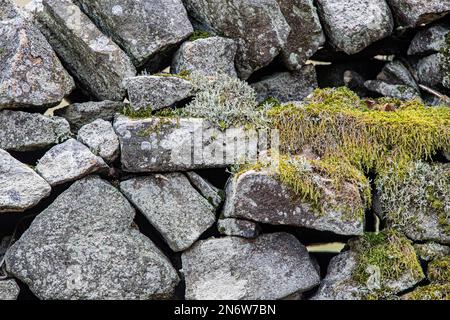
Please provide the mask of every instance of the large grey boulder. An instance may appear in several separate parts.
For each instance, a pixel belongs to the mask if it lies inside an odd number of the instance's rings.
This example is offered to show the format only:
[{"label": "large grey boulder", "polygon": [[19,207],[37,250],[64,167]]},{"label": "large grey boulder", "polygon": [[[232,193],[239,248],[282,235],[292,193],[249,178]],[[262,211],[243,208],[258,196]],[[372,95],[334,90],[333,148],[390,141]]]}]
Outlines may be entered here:
[{"label": "large grey boulder", "polygon": [[20,289],[15,280],[11,279],[9,280],[0,280],[0,301],[12,300],[16,300],[17,299],[20,292]]},{"label": "large grey boulder", "polygon": [[35,219],[30,227],[16,243],[11,247],[6,256],[7,271],[28,285],[34,294],[41,299],[102,299],[153,299],[170,298],[179,279],[176,272],[168,260],[153,243],[132,226],[135,213],[133,208],[117,189],[98,177],[91,176],[76,182]]},{"label": "large grey boulder", "polygon": [[19,10],[8,0],[2,0],[0,6],[0,109],[9,108],[34,108],[44,109],[59,104],[74,88],[74,81],[64,68],[53,50],[38,28],[24,18]]},{"label": "large grey boulder", "polygon": [[69,139],[69,140],[50,149],[39,161],[36,167],[36,171],[51,185],[53,186],[76,180],[92,173],[106,169],[107,166],[103,159],[93,154],[88,147],[74,139]]},{"label": "large grey boulder", "polygon": [[376,92],[386,97],[391,97],[403,100],[410,100],[416,98],[420,98],[418,91],[413,88],[406,85],[401,85],[391,84],[378,80],[370,80],[365,82],[365,87],[372,92]]},{"label": "large grey boulder", "polygon": [[219,232],[224,235],[230,236],[234,236],[252,239],[257,237],[260,231],[258,224],[251,221],[244,220],[231,218],[226,218],[218,220],[217,227]]},{"label": "large grey boulder", "polygon": [[286,20],[291,28],[291,32],[285,45],[282,50],[282,57],[286,66],[291,70],[299,70],[305,63],[321,46],[325,44],[325,36],[322,29],[317,11],[312,0],[277,0],[277,1]]},{"label": "large grey boulder", "polygon": [[176,53],[173,59],[171,73],[180,73],[181,71],[198,72],[208,75],[214,75],[218,73],[223,73],[233,77],[237,77],[237,74],[234,62],[237,50],[237,46],[234,40],[221,37],[211,37],[203,39],[198,39],[194,41],[188,41],[183,43]]},{"label": "large grey boulder", "polygon": [[179,173],[173,173],[164,175],[153,175],[146,177],[131,179],[120,184],[120,188],[122,192],[146,217],[149,221],[161,234],[172,250],[177,252],[186,250],[208,229],[215,223],[215,211],[213,206],[201,195],[193,188],[186,176]]},{"label": "large grey boulder", "polygon": [[401,26],[413,28],[423,24],[427,24],[436,20],[446,15],[450,10],[450,2],[447,0],[428,0],[424,1],[410,0],[387,0],[396,18],[397,23]]},{"label": "large grey boulder", "polygon": [[48,117],[40,114],[15,111],[4,110],[0,112],[0,148],[11,151],[32,151],[46,148],[64,141],[70,137],[70,127],[68,123],[65,119],[57,117]]},{"label": "large grey boulder", "polygon": [[83,10],[99,27],[105,33],[109,36],[122,48],[127,52],[137,67],[149,66],[153,70],[159,70],[167,60],[167,56],[171,50],[191,34],[193,29],[181,0],[155,0],[151,1],[119,0],[110,1],[92,0],[75,0]]},{"label": "large grey boulder", "polygon": [[446,24],[438,24],[418,32],[413,39],[408,50],[408,55],[426,55],[435,53],[441,51],[446,45],[446,37],[450,32],[450,25]]},{"label": "large grey boulder", "polygon": [[30,168],[24,164],[15,159],[8,153],[0,148],[0,212],[22,212],[37,205],[42,199],[50,195],[51,189],[50,185]]},{"label": "large grey boulder", "polygon": [[194,171],[185,172],[187,176],[190,182],[203,196],[203,197],[207,199],[210,204],[217,208],[223,201],[222,195],[220,190],[214,186]]},{"label": "large grey boulder", "polygon": [[79,86],[90,95],[99,100],[106,100],[121,101],[125,95],[125,90],[122,84],[123,79],[136,75],[136,70],[129,58],[110,38],[103,34],[87,16],[70,0],[34,0],[28,8],[41,30],[66,67],[76,79]]},{"label": "large grey boulder", "polygon": [[182,255],[183,272],[186,282],[186,298],[190,300],[201,300],[205,299],[220,300],[272,300],[284,298],[294,293],[308,291],[320,283],[320,277],[312,262],[306,249],[294,236],[286,233],[276,233],[272,234],[265,234],[254,240],[249,240],[236,237],[230,237],[200,241],[193,247]]},{"label": "large grey boulder", "polygon": [[247,79],[255,71],[269,64],[280,52],[285,45],[291,29],[285,19],[276,0],[262,0],[258,1],[248,0],[218,0],[214,1],[206,0],[182,0],[191,16],[204,25],[211,29],[216,33],[226,37],[234,39],[238,47],[236,61],[236,65],[240,78]]},{"label": "large grey boulder", "polygon": [[329,38],[331,43],[337,50],[342,51],[348,54],[354,54],[362,50],[374,42],[388,36],[392,33],[394,26],[393,18],[388,5],[385,0],[318,0],[318,7],[319,11],[325,31]]}]

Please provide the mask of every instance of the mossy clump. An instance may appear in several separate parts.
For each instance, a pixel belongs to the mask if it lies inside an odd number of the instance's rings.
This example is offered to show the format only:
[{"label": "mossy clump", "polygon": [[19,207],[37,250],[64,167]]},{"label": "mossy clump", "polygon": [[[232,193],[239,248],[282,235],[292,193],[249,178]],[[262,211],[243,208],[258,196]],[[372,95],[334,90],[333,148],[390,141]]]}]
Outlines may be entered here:
[{"label": "mossy clump", "polygon": [[403,297],[406,300],[450,300],[450,282],[445,284],[433,284],[426,286],[420,287],[414,290],[413,292],[409,293]]},{"label": "mossy clump", "polygon": [[188,81],[192,80],[191,79],[190,75],[191,75],[190,71],[186,70],[181,70],[180,72],[176,74],[168,73],[163,72],[154,74],[153,76],[164,77],[174,77],[182,79]]},{"label": "mossy clump", "polygon": [[440,259],[436,259],[432,261],[428,264],[428,276],[429,280],[433,283],[437,283],[448,284],[450,283],[450,256]]},{"label": "mossy clump", "polygon": [[212,34],[206,31],[201,30],[197,30],[189,37],[188,41],[194,41],[196,40],[209,38],[213,36]]},{"label": "mossy clump", "polygon": [[153,116],[153,111],[151,107],[143,108],[136,110],[131,106],[130,105],[126,105],[118,112],[123,115],[130,118],[135,119],[142,119],[149,118]]}]

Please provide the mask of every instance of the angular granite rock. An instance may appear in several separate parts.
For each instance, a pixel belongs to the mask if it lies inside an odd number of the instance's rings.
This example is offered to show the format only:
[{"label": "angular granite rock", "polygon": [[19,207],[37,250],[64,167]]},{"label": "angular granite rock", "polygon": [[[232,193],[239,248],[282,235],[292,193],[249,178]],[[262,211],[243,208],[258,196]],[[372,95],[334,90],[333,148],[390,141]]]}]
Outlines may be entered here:
[{"label": "angular granite rock", "polygon": [[10,249],[6,256],[7,271],[28,285],[33,293],[40,299],[104,300],[109,299],[155,299],[170,298],[179,279],[175,270],[167,259],[153,243],[132,226],[135,213],[134,209],[118,190],[105,181],[94,175],[76,182],[35,219],[30,227]]},{"label": "angular granite rock", "polygon": [[14,109],[19,108],[26,108],[43,109],[57,105],[74,89],[74,81],[64,68],[55,53],[37,27],[30,23],[9,0],[1,0],[0,6],[0,110],[6,108]]},{"label": "angular granite rock", "polygon": [[191,82],[176,76],[138,76],[126,79],[125,79],[124,84],[128,92],[131,108],[135,110],[148,109],[155,110],[159,110],[163,108],[172,106],[176,103],[186,99],[190,97],[194,94]]},{"label": "angular granite rock", "polygon": [[183,253],[182,257],[183,271],[186,281],[186,300],[201,300],[205,299],[218,300],[272,300],[284,298],[294,293],[307,291],[319,284],[320,278],[313,264],[305,247],[292,235],[285,233],[275,233],[273,234],[265,234],[254,240],[249,240],[236,237],[229,237],[217,239],[211,239],[200,241],[189,250]]},{"label": "angular granite rock", "polygon": [[17,151],[21,152],[28,151],[32,151],[46,148],[64,141],[70,137],[70,127],[68,123],[65,119],[58,117],[49,117],[35,113],[29,113],[18,111],[0,110],[0,148],[11,151]]},{"label": "angular granite rock", "polygon": [[84,126],[79,130],[77,140],[88,146],[92,153],[103,158],[106,162],[110,163],[115,161],[119,157],[120,149],[119,140],[110,122],[100,119]]},{"label": "angular granite rock", "polygon": [[291,72],[282,72],[271,75],[251,85],[257,94],[257,100],[260,102],[269,97],[277,98],[282,103],[294,101],[302,101],[318,87],[315,69],[313,65],[306,65],[297,71]]},{"label": "angular granite rock", "polygon": [[386,0],[390,6],[398,24],[401,26],[412,28],[423,24],[427,24],[436,20],[444,16],[450,12],[450,2],[447,0],[428,0],[424,1],[410,0]]},{"label": "angular granite rock", "polygon": [[382,96],[395,98],[403,100],[410,100],[416,98],[421,98],[417,91],[413,88],[405,85],[396,85],[377,80],[370,80],[365,82],[365,87],[372,92],[376,92],[382,95]]},{"label": "angular granite rock", "polygon": [[103,32],[111,37],[130,56],[137,67],[149,66],[154,71],[159,70],[167,60],[167,56],[174,47],[192,34],[193,29],[181,0],[154,0],[150,1],[120,0],[107,1],[97,0],[75,0],[83,10],[99,27]]},{"label": "angular granite rock", "polygon": [[359,52],[371,44],[390,35],[394,27],[394,21],[388,5],[385,0],[318,0],[318,8],[325,31],[329,38],[331,43],[337,50],[342,51],[350,55]]},{"label": "angular granite rock", "polygon": [[74,139],[69,139],[69,140],[50,149],[39,161],[36,167],[36,171],[52,186],[57,185],[76,180],[95,172],[108,168],[103,159],[93,154],[86,146]]},{"label": "angular granite rock", "polygon": [[285,19],[276,0],[262,0],[258,1],[248,0],[219,0],[215,1],[205,0],[183,0],[184,4],[192,17],[218,34],[231,38],[236,42],[238,49],[236,60],[236,66],[240,77],[244,79],[249,78],[252,73],[261,68],[268,65],[280,52],[285,45],[291,29]]},{"label": "angular granite rock", "polygon": [[325,38],[316,8],[314,7],[313,0],[277,0],[277,1],[286,20],[291,28],[291,32],[287,40],[286,44],[282,50],[282,57],[286,66],[292,71],[301,69],[305,63],[321,46],[325,44]]},{"label": "angular granite rock", "polygon": [[217,208],[223,201],[220,190],[204,179],[198,174],[193,171],[188,171],[190,172],[186,172],[186,176],[187,176],[190,182],[208,201],[212,205]]},{"label": "angular granite rock", "polygon": [[50,195],[51,189],[50,185],[29,167],[15,159],[8,153],[0,148],[0,212],[22,212],[37,205],[42,199]]},{"label": "angular granite rock", "polygon": [[237,77],[237,74],[234,63],[237,50],[237,47],[234,40],[221,37],[210,37],[203,39],[198,39],[194,41],[188,41],[183,43],[173,58],[171,72],[174,73],[180,73],[181,71],[198,72],[208,75],[213,75],[219,73],[223,73],[233,77]]},{"label": "angular granite rock", "polygon": [[420,90],[413,76],[410,71],[400,60],[395,60],[387,63],[383,68],[382,71],[378,74],[377,79],[393,85],[405,85],[415,89],[419,94]]},{"label": "angular granite rock", "polygon": [[13,300],[17,300],[18,296],[20,292],[20,289],[15,280],[11,279],[9,280],[0,280],[0,301]]},{"label": "angular granite rock", "polygon": [[[445,69],[446,59],[444,55],[440,53],[437,53],[426,57],[418,61],[416,68],[417,75],[419,79],[420,83],[433,88],[438,88],[444,86],[450,90],[450,83],[444,81],[446,74]],[[446,68],[450,68],[449,64]]]},{"label": "angular granite rock", "polygon": [[161,234],[172,250],[177,252],[186,250],[209,228],[215,223],[215,211],[213,206],[193,188],[186,176],[180,173],[173,173],[162,175],[152,175],[147,177],[135,178],[121,183],[120,188],[122,192],[146,217],[149,221]]},{"label": "angular granite rock", "polygon": [[260,231],[259,226],[255,223],[250,221],[231,218],[227,218],[223,219],[219,219],[217,225],[218,231],[222,234],[228,236],[234,236],[252,239],[258,237]]},{"label": "angular granite rock", "polygon": [[432,54],[440,51],[446,44],[445,38],[450,32],[450,25],[442,23],[420,31],[416,34],[412,41],[408,50],[408,55],[425,55]]},{"label": "angular granite rock", "polygon": [[109,38],[101,32],[87,16],[70,0],[35,0],[27,7],[43,33],[66,67],[77,81],[80,87],[89,94],[99,100],[121,101],[125,95],[125,90],[122,84],[123,79],[135,76],[136,70],[128,56]]}]

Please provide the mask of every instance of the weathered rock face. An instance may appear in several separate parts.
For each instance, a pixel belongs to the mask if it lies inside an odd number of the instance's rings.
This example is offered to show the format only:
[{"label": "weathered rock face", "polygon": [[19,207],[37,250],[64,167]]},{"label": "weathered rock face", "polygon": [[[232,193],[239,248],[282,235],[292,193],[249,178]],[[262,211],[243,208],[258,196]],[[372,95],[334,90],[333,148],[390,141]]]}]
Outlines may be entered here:
[{"label": "weathered rock face", "polygon": [[430,261],[437,259],[443,258],[447,256],[450,256],[450,247],[448,246],[441,245],[437,243],[433,242],[427,242],[429,243],[421,244],[415,244],[414,247],[416,251],[417,255],[421,260],[429,262]]},{"label": "weathered rock face", "polygon": [[204,232],[214,224],[215,220],[215,211],[213,206],[193,188],[186,176],[179,173],[173,173],[164,175],[154,175],[147,177],[132,179],[121,183],[120,188],[125,195],[147,218],[150,222],[161,234],[173,251],[183,251],[189,248],[201,235]]},{"label": "weathered rock face", "polygon": [[450,32],[450,26],[445,24],[439,24],[429,28],[419,31],[413,39],[408,50],[408,55],[415,55],[432,54],[440,51],[445,45],[445,39],[446,35]]},{"label": "weathered rock face", "polygon": [[446,75],[444,71],[445,58],[443,54],[437,53],[421,59],[417,64],[416,69],[419,80],[421,83],[433,88],[445,86],[450,89],[450,83],[445,83],[444,79]]},{"label": "weathered rock face", "polygon": [[15,159],[4,150],[0,149],[0,212],[22,212],[38,204],[41,200],[49,195],[51,191],[50,185],[30,168]]},{"label": "weathered rock face", "polygon": [[342,51],[348,54],[354,54],[362,50],[374,42],[388,36],[392,33],[394,26],[392,15],[388,6],[385,0],[349,0],[345,1],[325,0],[318,0],[318,7],[319,11],[325,31],[329,37],[331,43],[337,50]]},{"label": "weathered rock face", "polygon": [[316,9],[313,4],[313,0],[277,0],[277,1],[286,20],[291,28],[291,32],[287,40],[286,44],[282,50],[282,55],[285,65],[291,70],[299,70],[305,63],[321,46],[325,44],[325,38]]},{"label": "weathered rock face", "polygon": [[314,66],[308,65],[297,71],[291,72],[283,72],[274,74],[265,78],[258,82],[251,85],[257,93],[257,98],[260,102],[269,97],[277,98],[280,102],[301,101],[314,91],[313,90],[317,88],[317,80]]},{"label": "weathered rock face", "polygon": [[57,117],[47,117],[40,114],[35,114],[17,111],[4,110],[0,112],[0,148],[11,151],[31,151],[40,149],[44,149],[55,144],[62,142],[70,137],[70,128],[68,123],[65,119]]},{"label": "weathered rock face", "polygon": [[224,73],[230,76],[237,77],[237,74],[234,63],[237,50],[237,47],[233,39],[219,37],[212,37],[204,39],[200,39],[193,41],[188,41],[182,44],[182,45],[176,53],[173,59],[171,72],[178,73],[185,70],[191,72],[200,72],[206,75],[213,75],[219,73]]},{"label": "weathered rock face", "polygon": [[378,73],[377,79],[393,85],[405,85],[410,87],[414,89],[419,93],[419,88],[416,82],[409,69],[400,61],[394,59],[394,61],[387,63],[383,68],[379,75]]},{"label": "weathered rock face", "polygon": [[97,177],[92,176],[76,182],[37,217],[22,237],[9,250],[6,257],[7,271],[27,284],[35,295],[41,299],[158,299],[170,297],[178,281],[177,273],[166,258],[150,240],[131,227],[135,213],[133,208],[121,194],[111,185]]},{"label": "weathered rock face", "polygon": [[51,185],[53,186],[79,179],[90,174],[107,168],[107,166],[103,160],[103,159],[93,154],[86,146],[74,139],[71,139],[50,149],[39,161],[36,167],[36,171]]},{"label": "weathered rock face", "polygon": [[203,197],[207,199],[210,204],[217,208],[221,204],[223,200],[221,195],[220,190],[204,179],[198,174],[192,171],[186,172],[186,176],[187,176],[190,182],[203,196]]},{"label": "weathered rock face", "polygon": [[63,62],[65,66],[75,78],[82,89],[97,99],[106,100],[121,101],[125,95],[125,90],[122,85],[122,80],[136,75],[136,70],[128,57],[111,39],[104,35],[84,13],[70,0],[35,0],[28,8],[39,25],[40,29]]},{"label": "weathered rock face", "polygon": [[0,301],[9,300],[16,300],[20,292],[20,289],[16,282],[17,281],[10,279],[12,280],[0,280]]},{"label": "weathered rock face", "polygon": [[240,300],[255,299],[259,300],[270,299],[281,299],[294,293],[307,291],[318,285],[320,278],[310,259],[306,248],[293,236],[285,233],[264,234],[255,240],[250,240],[234,237],[229,237],[218,239],[211,239],[198,242],[195,246],[182,254],[183,271],[186,281],[186,298],[192,300],[212,299],[216,300],[223,299]]},{"label": "weathered rock face", "polygon": [[100,0],[75,0],[89,17],[96,23],[103,32],[112,37],[115,42],[128,53],[137,67],[148,66],[154,70],[158,70],[167,59],[165,56],[169,53],[171,49],[188,37],[193,31],[193,29],[181,0],[162,0],[150,1],[118,0],[105,2]]},{"label": "weathered rock face", "polygon": [[258,226],[256,223],[249,221],[231,218],[227,218],[223,219],[220,219],[217,224],[218,230],[221,234],[229,236],[234,236],[252,239],[258,236],[260,231]]},{"label": "weathered rock face", "polygon": [[201,23],[207,26],[217,33],[226,37],[234,39],[238,47],[238,51],[236,61],[236,65],[240,77],[246,79],[255,71],[269,64],[279,53],[286,43],[290,32],[290,28],[285,19],[276,0],[262,0],[257,2],[250,0],[234,0],[228,1],[220,0],[216,1],[202,0],[182,0],[191,16]]},{"label": "weathered rock face", "polygon": [[[354,199],[351,210],[365,210],[357,187],[349,184],[339,194],[330,189],[325,192],[327,199],[323,199],[330,204],[324,207],[324,214],[315,212],[309,203],[300,201],[292,201],[294,194],[289,188],[281,183],[269,171],[249,171],[236,178],[231,178],[228,184],[226,192],[226,200],[224,210],[224,216],[245,219],[268,224],[279,225],[289,225],[309,228],[322,231],[329,231],[343,235],[361,235],[364,230],[364,217],[350,212],[339,206],[339,198]],[[318,180],[325,178],[317,176]]]},{"label": "weathered rock face", "polygon": [[187,80],[174,76],[139,76],[137,77],[129,78],[124,81],[132,109],[137,110],[146,109],[157,110],[174,105],[174,104],[190,97],[194,94],[192,84]]},{"label": "weathered rock face", "polygon": [[119,157],[120,149],[119,140],[110,122],[99,119],[87,125],[86,125],[79,130],[77,139],[84,144],[88,146],[92,153],[103,158],[106,162],[110,163],[115,161]]},{"label": "weathered rock face", "polygon": [[429,0],[425,1],[407,0],[387,0],[396,18],[397,23],[402,26],[409,27],[414,27],[432,22],[446,15],[450,10],[450,2],[446,0]]},{"label": "weathered rock face", "polygon": [[45,38],[38,29],[24,18],[16,7],[8,0],[4,0],[0,4],[0,109],[9,108],[46,108],[59,104],[74,88],[73,80],[64,68]]},{"label": "weathered rock face", "polygon": [[404,85],[396,85],[377,80],[370,80],[365,82],[365,87],[372,92],[376,92],[386,97],[391,97],[403,100],[409,100],[420,97],[418,93],[414,88]]}]

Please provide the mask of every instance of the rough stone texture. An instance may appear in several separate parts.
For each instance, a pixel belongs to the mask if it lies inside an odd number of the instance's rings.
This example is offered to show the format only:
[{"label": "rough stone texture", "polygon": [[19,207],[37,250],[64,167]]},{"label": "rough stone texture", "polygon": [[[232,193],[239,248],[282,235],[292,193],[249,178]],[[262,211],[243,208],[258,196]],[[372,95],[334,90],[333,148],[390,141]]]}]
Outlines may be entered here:
[{"label": "rough stone texture", "polygon": [[54,114],[58,116],[64,117],[70,124],[72,130],[76,132],[82,127],[87,124],[88,124],[97,119],[102,119],[106,121],[111,121],[114,119],[114,115],[124,108],[125,104],[121,102],[107,101],[103,101],[101,102],[92,102],[80,103],[72,104],[65,108],[55,110]]},{"label": "rough stone texture", "polygon": [[408,68],[399,60],[395,60],[386,64],[383,68],[381,72],[378,74],[377,79],[393,85],[405,85],[415,89],[418,92],[420,92],[419,88],[414,78]]},{"label": "rough stone texture", "polygon": [[224,235],[230,236],[234,236],[252,239],[258,237],[260,231],[258,226],[256,223],[249,221],[231,218],[225,218],[218,221],[217,227],[219,232]]},{"label": "rough stone texture", "polygon": [[392,33],[394,26],[393,18],[389,8],[385,0],[318,0],[318,9],[322,20],[323,26],[329,38],[331,43],[337,50],[342,51],[348,54],[354,54],[362,50],[374,42],[388,36]]},{"label": "rough stone texture", "polygon": [[131,107],[135,110],[148,109],[157,110],[174,105],[174,104],[190,97],[194,94],[191,82],[178,77],[166,76],[139,76],[137,77],[129,78],[124,81],[124,84],[127,89]]},{"label": "rough stone texture", "polygon": [[440,51],[445,45],[445,39],[446,35],[450,32],[450,25],[446,24],[439,24],[429,28],[419,31],[413,39],[409,47],[408,51],[408,55],[426,55],[435,53]]},{"label": "rough stone texture", "polygon": [[218,300],[222,299],[229,300],[272,300],[284,298],[296,292],[302,292],[312,289],[320,282],[320,278],[312,263],[306,248],[292,235],[285,233],[275,233],[273,234],[265,234],[254,240],[249,240],[236,237],[230,237],[200,241],[193,247],[182,255],[183,272],[186,280],[186,299],[191,300],[200,300],[207,299]]},{"label": "rough stone texture", "polygon": [[[425,57],[418,61],[416,68],[417,73],[420,83],[433,88],[440,87],[444,85],[444,79],[445,75],[444,68],[444,63],[445,59],[443,55],[439,53]],[[450,83],[448,83],[446,87],[450,89]]]},{"label": "rough stone texture", "polygon": [[170,298],[178,281],[178,275],[168,260],[150,240],[131,227],[135,213],[134,209],[120,193],[107,182],[94,175],[76,182],[35,219],[30,227],[8,252],[6,258],[7,271],[28,285],[34,294],[41,299],[153,299]]},{"label": "rough stone texture", "polygon": [[119,140],[110,122],[100,119],[99,119],[87,125],[86,125],[79,130],[77,139],[84,144],[90,148],[91,152],[98,156],[102,157],[105,161],[109,163],[113,162],[119,157],[120,149]]},{"label": "rough stone texture", "polygon": [[419,244],[415,244],[414,247],[418,257],[422,260],[428,262],[437,259],[447,257],[445,256],[450,256],[450,248],[449,246],[445,246],[434,242],[427,242],[429,243]]},{"label": "rough stone texture", "polygon": [[46,108],[59,104],[74,88],[74,81],[63,67],[55,53],[39,30],[24,18],[17,8],[8,0],[1,0],[0,6],[0,109],[9,108]]},{"label": "rough stone texture", "polygon": [[412,0],[387,0],[390,6],[398,24],[407,27],[414,27],[432,22],[446,15],[450,10],[450,1],[446,0],[428,0],[424,1]]},{"label": "rough stone texture", "polygon": [[20,292],[20,289],[15,280],[11,279],[12,280],[0,280],[0,301],[11,300],[16,300]]},{"label": "rough stone texture", "polygon": [[50,185],[30,168],[15,159],[4,150],[0,149],[0,212],[22,212],[36,205],[44,198],[50,195],[51,189]]},{"label": "rough stone texture", "polygon": [[301,101],[314,91],[313,90],[317,88],[317,82],[315,68],[311,65],[307,65],[298,71],[290,72],[282,72],[274,74],[262,79],[262,80],[251,85],[255,90],[257,94],[257,98],[260,102],[269,97],[277,98],[280,102]]},{"label": "rough stone texture", "polygon": [[164,57],[169,54],[172,48],[189,36],[194,31],[181,0],[154,0],[150,1],[120,0],[107,1],[97,0],[74,0],[82,6],[84,11],[107,35],[111,36],[115,43],[125,50],[132,59],[135,65],[139,67],[148,66],[157,71],[168,58]]},{"label": "rough stone texture", "polygon": [[107,166],[102,158],[94,155],[86,146],[74,139],[71,139],[50,149],[39,161],[36,167],[36,171],[52,186],[76,180],[90,174],[101,170],[107,168]]},{"label": "rough stone texture", "polygon": [[285,19],[276,0],[262,0],[258,1],[250,0],[218,0],[214,1],[206,0],[182,0],[191,16],[201,23],[212,29],[215,33],[234,39],[238,47],[238,51],[236,59],[236,66],[240,77],[246,79],[255,71],[269,64],[280,52],[285,45],[291,29]]},{"label": "rough stone texture", "polygon": [[186,250],[209,228],[215,223],[215,215],[213,206],[194,189],[187,178],[183,174],[177,173],[162,175],[153,175],[146,177],[132,179],[121,183],[120,188],[123,194],[146,216],[149,221],[161,234],[172,250],[177,252]]},{"label": "rough stone texture", "polygon": [[366,88],[371,91],[376,92],[384,96],[389,97],[397,98],[403,100],[410,100],[418,97],[421,98],[417,91],[413,88],[405,85],[396,85],[377,80],[370,80],[365,82]]},{"label": "rough stone texture", "polygon": [[70,138],[70,127],[68,123],[65,119],[57,117],[49,117],[39,114],[35,114],[18,111],[0,110],[0,148],[10,151],[32,151],[46,148]]},{"label": "rough stone texture", "polygon": [[[359,217],[335,206],[343,199],[353,199],[352,210],[365,209],[357,187],[347,183],[344,189],[338,193],[330,189],[325,190],[326,197],[322,200],[329,205],[324,206],[324,214],[315,213],[310,204],[300,201],[293,201],[294,194],[288,187],[280,183],[270,172],[264,170],[256,172],[252,170],[241,174],[238,178],[232,177],[227,185],[224,212],[224,216],[245,219],[273,225],[287,225],[304,227],[322,231],[329,231],[343,235],[361,235],[364,231],[364,217]],[[317,176],[320,181],[323,177]]]},{"label": "rough stone texture", "polygon": [[282,55],[285,65],[292,71],[301,69],[305,63],[321,46],[325,44],[325,36],[322,29],[317,11],[313,4],[313,0],[277,0],[277,1],[286,20],[291,28],[291,32],[285,45],[282,50]]},{"label": "rough stone texture", "polygon": [[212,205],[217,208],[223,201],[222,197],[220,193],[221,191],[206,180],[204,179],[198,174],[192,171],[186,172],[186,176],[187,176],[191,183],[208,201]]},{"label": "rough stone texture", "polygon": [[219,73],[223,73],[233,77],[237,77],[237,74],[234,63],[237,50],[237,46],[234,41],[231,39],[219,37],[212,37],[204,39],[200,39],[193,41],[188,41],[183,44],[176,53],[173,59],[171,71],[173,73],[179,73],[184,70],[191,72],[199,72],[208,75],[213,75]]},{"label": "rough stone texture", "polygon": [[368,95],[368,91],[366,87],[365,86],[365,82],[366,80],[362,75],[355,71],[351,70],[348,70],[344,72],[343,77],[343,81],[346,87],[355,92],[358,96],[363,97],[369,96]]},{"label": "rough stone texture", "polygon": [[28,7],[43,33],[66,67],[76,79],[80,87],[89,94],[99,100],[106,100],[121,101],[125,95],[125,90],[122,85],[123,79],[136,75],[136,70],[128,57],[112,40],[102,33],[86,15],[70,0],[34,0]]}]

